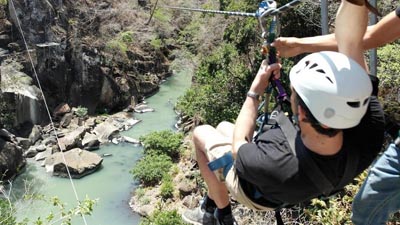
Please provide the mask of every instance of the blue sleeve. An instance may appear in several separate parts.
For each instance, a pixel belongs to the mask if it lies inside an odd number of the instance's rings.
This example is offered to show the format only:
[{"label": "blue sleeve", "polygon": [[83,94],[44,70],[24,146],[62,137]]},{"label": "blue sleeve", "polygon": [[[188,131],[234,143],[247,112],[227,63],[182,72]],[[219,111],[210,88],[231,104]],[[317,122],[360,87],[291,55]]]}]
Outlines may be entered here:
[{"label": "blue sleeve", "polygon": [[400,18],[400,7],[397,7],[396,11],[396,15]]}]

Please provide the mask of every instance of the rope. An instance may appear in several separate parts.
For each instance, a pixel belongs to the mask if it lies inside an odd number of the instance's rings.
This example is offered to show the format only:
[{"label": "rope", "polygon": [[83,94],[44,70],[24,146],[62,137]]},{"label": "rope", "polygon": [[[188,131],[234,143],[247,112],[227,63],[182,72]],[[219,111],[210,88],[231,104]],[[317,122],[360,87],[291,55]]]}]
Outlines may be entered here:
[{"label": "rope", "polygon": [[[10,3],[14,12],[17,24],[23,40],[32,68],[33,71],[44,102],[46,110],[50,120],[51,125],[57,140],[58,147],[61,149],[59,138],[53,122],[47,102],[39,79],[28,47],[21,25],[21,24],[16,11],[13,0],[9,0]],[[61,151],[61,153],[66,169],[73,191],[76,199],[79,204],[80,202],[71,174],[66,161],[65,156],[62,150]],[[81,214],[82,217],[85,225],[87,225],[87,222],[85,218],[84,214]]]}]

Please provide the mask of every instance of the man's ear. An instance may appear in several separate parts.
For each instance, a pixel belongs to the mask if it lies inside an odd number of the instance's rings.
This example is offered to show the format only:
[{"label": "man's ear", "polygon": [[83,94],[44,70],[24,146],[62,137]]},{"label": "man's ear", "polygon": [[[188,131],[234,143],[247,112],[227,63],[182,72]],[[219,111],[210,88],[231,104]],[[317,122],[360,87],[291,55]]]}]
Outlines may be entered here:
[{"label": "man's ear", "polygon": [[299,103],[297,106],[297,110],[298,120],[300,121],[304,121],[305,117],[306,119],[305,111],[300,105]]}]

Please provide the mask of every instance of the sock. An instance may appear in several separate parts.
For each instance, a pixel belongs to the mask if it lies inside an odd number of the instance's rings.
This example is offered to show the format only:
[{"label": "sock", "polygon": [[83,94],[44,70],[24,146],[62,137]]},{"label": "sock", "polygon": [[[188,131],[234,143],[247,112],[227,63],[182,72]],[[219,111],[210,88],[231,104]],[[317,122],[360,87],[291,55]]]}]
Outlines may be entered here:
[{"label": "sock", "polygon": [[212,200],[207,194],[206,197],[205,196],[203,204],[206,211],[206,212],[213,213],[214,213],[215,210],[217,206],[216,205],[214,201],[215,200]]},{"label": "sock", "polygon": [[221,219],[228,215],[232,215],[232,211],[231,206],[229,203],[227,206],[221,209],[219,208],[217,208],[215,214],[216,218]]}]

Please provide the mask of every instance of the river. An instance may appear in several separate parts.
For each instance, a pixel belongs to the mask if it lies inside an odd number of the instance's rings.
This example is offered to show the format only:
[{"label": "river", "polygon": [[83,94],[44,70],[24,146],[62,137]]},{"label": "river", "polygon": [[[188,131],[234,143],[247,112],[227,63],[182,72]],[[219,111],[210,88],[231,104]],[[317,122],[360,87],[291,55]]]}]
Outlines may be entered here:
[{"label": "river", "polygon": [[[118,145],[110,144],[101,146],[101,148],[95,152],[100,155],[106,153],[111,153],[112,156],[104,158],[101,169],[96,172],[81,179],[77,179],[73,180],[80,200],[82,200],[87,196],[91,199],[99,199],[91,216],[85,216],[88,225],[135,225],[140,223],[140,216],[132,212],[128,204],[132,192],[137,184],[133,179],[129,172],[141,156],[143,151],[142,147],[136,146],[126,143],[122,143]],[[12,191],[17,209],[17,216],[18,220],[28,217],[31,221],[38,217],[44,218],[48,215],[51,209],[49,204],[45,204],[41,201],[28,202],[20,199],[24,191],[28,189],[31,192],[44,195],[48,198],[53,196],[57,196],[64,202],[71,206],[78,205],[69,179],[53,177],[46,173],[44,167],[42,167],[36,162],[29,160],[26,171],[14,181]],[[191,84],[191,71],[187,70],[175,74],[169,78],[161,85],[158,93],[146,100],[149,106],[156,111],[143,114],[135,114],[136,119],[143,120],[131,129],[120,134],[138,139],[142,135],[150,133],[148,132],[169,129],[174,129],[176,118],[173,107],[177,100]],[[73,224],[84,224],[83,218],[79,217],[73,220]]]}]

